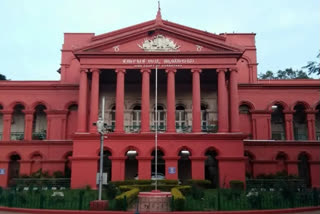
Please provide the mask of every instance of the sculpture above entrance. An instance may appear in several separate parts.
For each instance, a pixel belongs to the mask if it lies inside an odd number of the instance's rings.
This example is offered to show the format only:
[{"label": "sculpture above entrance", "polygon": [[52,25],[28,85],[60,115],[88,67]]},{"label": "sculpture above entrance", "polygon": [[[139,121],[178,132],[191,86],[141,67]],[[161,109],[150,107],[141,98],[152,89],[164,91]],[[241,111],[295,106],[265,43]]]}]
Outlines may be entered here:
[{"label": "sculpture above entrance", "polygon": [[158,52],[178,52],[180,47],[180,46],[176,44],[173,40],[160,34],[158,34],[150,40],[149,39],[145,39],[143,43],[141,44],[142,45],[138,44],[139,47],[145,51]]}]

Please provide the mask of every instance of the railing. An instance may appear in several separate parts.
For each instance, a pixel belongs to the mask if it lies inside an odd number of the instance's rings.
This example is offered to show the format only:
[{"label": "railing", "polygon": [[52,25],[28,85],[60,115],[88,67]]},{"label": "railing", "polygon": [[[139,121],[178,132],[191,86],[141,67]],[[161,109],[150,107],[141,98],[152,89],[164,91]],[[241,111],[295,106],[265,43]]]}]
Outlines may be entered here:
[{"label": "railing", "polygon": [[11,186],[13,186],[19,189],[32,190],[34,189],[32,188],[38,189],[42,189],[46,190],[66,188],[70,188],[70,178],[15,178],[17,179],[12,179]]},{"label": "railing", "polygon": [[42,140],[46,139],[46,132],[33,132],[32,135],[32,139],[35,140]]},{"label": "railing", "polygon": [[108,133],[109,132],[114,132],[115,128],[115,125],[109,125],[105,127]]},{"label": "railing", "polygon": [[[158,131],[161,132],[165,132],[166,130],[166,126],[162,125],[159,125],[157,128]],[[155,130],[155,126],[153,125],[154,126],[150,126],[150,129],[153,133]]]},{"label": "railing", "polygon": [[202,132],[213,133],[217,133],[218,131],[218,127],[215,125],[207,125],[205,126],[201,126],[201,128]]},{"label": "railing", "polygon": [[306,189],[306,185],[303,179],[248,179],[247,178],[246,183],[247,190],[254,189],[260,191],[281,191],[281,187],[282,189],[284,185],[288,185],[290,187],[294,189],[294,191],[300,191]]},{"label": "railing", "polygon": [[320,141],[320,132],[316,132],[316,140]]},{"label": "railing", "polygon": [[308,135],[306,134],[295,134],[294,137],[295,140],[308,140]]},{"label": "railing", "polygon": [[11,140],[24,140],[24,132],[11,132]]},{"label": "railing", "polygon": [[179,133],[188,133],[192,132],[192,126],[184,125],[178,126],[180,125],[176,125],[176,132]]},{"label": "railing", "polygon": [[2,132],[0,132],[0,140],[2,140]]},{"label": "railing", "polygon": [[125,132],[128,133],[139,133],[140,131],[141,126],[139,125],[133,125],[129,126],[125,126]]},{"label": "railing", "polygon": [[272,140],[285,140],[285,132],[281,131],[272,131]]}]

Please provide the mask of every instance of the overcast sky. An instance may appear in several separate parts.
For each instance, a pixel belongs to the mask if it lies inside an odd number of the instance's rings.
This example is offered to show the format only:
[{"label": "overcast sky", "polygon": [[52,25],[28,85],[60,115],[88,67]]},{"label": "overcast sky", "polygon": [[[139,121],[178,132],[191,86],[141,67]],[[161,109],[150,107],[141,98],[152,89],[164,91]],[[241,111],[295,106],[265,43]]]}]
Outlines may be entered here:
[{"label": "overcast sky", "polygon": [[[60,67],[61,49],[63,41],[63,32],[92,32],[97,35],[147,21],[155,18],[157,10],[157,0],[0,0],[0,50],[1,73],[13,80],[56,80],[60,78],[56,71]],[[161,0],[162,15],[163,19],[202,30],[217,33],[231,32],[244,33],[256,33],[256,42],[258,62],[258,72],[264,72],[268,70],[276,71],[290,67],[299,69],[310,61],[317,61],[316,56],[320,48],[320,0],[270,0],[266,1],[256,0]]]}]

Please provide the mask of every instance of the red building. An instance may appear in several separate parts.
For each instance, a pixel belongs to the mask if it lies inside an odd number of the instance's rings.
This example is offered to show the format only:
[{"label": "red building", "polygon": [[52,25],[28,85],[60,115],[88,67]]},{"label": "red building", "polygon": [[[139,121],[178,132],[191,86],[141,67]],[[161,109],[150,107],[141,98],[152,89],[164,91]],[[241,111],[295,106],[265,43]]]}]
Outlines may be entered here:
[{"label": "red building", "polygon": [[106,97],[105,118],[109,132],[105,135],[104,146],[104,169],[112,180],[133,179],[137,174],[140,179],[149,179],[154,170],[155,140],[155,68],[158,68],[158,152],[159,172],[164,174],[166,179],[210,179],[217,186],[227,187],[230,180],[240,180],[245,181],[246,173],[251,176],[282,171],[301,176],[309,184],[315,187],[320,187],[320,128],[319,80],[258,80],[255,40],[255,34],[213,34],[163,20],[159,11],[155,20],[150,21],[101,35],[90,33],[65,33],[60,70],[61,81],[0,81],[0,130],[1,134],[0,149],[0,185],[6,187],[11,179],[24,174],[28,175],[40,169],[50,172],[71,170],[71,187],[76,188],[88,185],[95,187],[99,158],[99,136],[93,124],[101,113],[101,98]]}]

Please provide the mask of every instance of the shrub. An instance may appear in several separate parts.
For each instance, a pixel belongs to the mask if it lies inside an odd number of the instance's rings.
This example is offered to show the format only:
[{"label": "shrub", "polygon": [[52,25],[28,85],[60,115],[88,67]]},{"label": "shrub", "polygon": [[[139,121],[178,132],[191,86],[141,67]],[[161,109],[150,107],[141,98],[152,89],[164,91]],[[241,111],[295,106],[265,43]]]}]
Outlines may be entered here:
[{"label": "shrub", "polygon": [[177,188],[173,188],[172,187],[171,192],[173,199],[173,210],[180,211],[184,210],[185,201],[185,197],[182,195],[181,191]]},{"label": "shrub", "polygon": [[111,183],[112,184],[108,184],[106,187],[106,193],[107,199],[114,199],[118,191],[117,187],[113,184]]},{"label": "shrub", "polygon": [[126,185],[141,185],[146,184],[147,186],[147,184],[151,185],[152,181],[153,180],[127,180],[123,181],[115,181],[109,182],[117,186]]},{"label": "shrub", "polygon": [[230,188],[234,190],[244,190],[244,182],[243,182],[239,180],[232,180],[228,183],[230,184]]},{"label": "shrub", "polygon": [[196,185],[203,188],[207,188],[210,187],[211,183],[209,180],[199,180],[189,179],[191,180],[187,180],[186,183],[188,185],[193,186],[191,185]]},{"label": "shrub", "polygon": [[132,203],[134,199],[138,196],[139,192],[139,189],[137,188],[131,188],[131,190],[125,192],[115,197],[116,202],[116,209],[121,210],[126,210],[128,204]]},{"label": "shrub", "polygon": [[191,189],[191,186],[186,185],[184,186],[180,186],[175,188],[179,189],[182,194],[185,195],[189,193]]},{"label": "shrub", "polygon": [[193,198],[197,200],[198,199],[202,199],[204,196],[204,191],[201,189],[196,185],[192,185],[191,190],[191,194]]},{"label": "shrub", "polygon": [[56,178],[64,178],[65,177],[63,173],[64,172],[59,171],[55,171],[54,173],[53,171],[53,177]]}]

